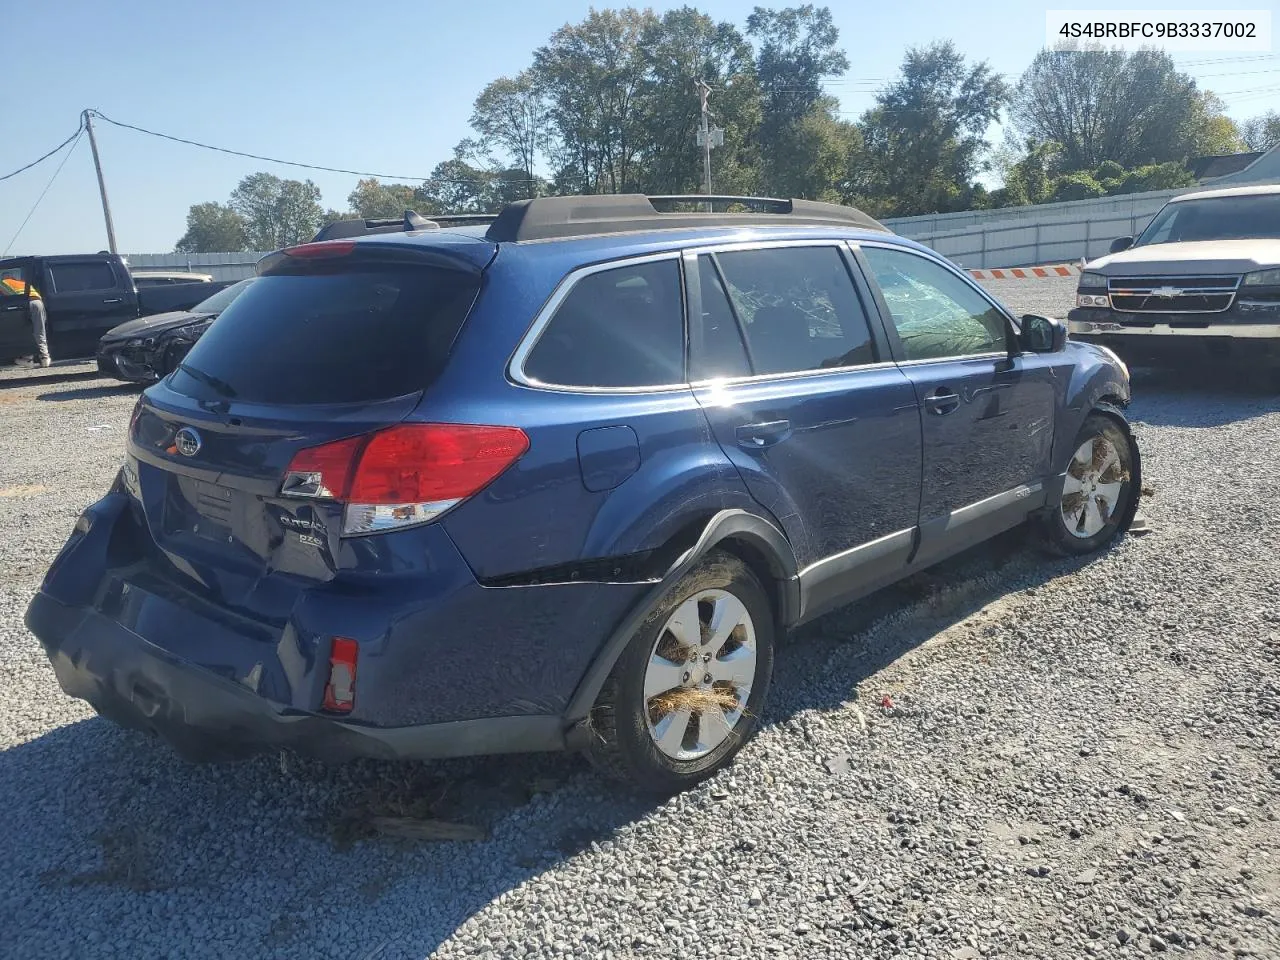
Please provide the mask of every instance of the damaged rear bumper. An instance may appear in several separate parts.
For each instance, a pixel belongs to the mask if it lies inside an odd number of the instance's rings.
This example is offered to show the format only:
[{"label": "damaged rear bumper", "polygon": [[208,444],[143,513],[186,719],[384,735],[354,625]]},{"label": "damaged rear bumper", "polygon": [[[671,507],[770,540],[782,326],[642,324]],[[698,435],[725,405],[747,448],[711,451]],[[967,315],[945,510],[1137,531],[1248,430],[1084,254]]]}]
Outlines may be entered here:
[{"label": "damaged rear bumper", "polygon": [[296,710],[264,699],[242,685],[182,660],[94,610],[65,605],[42,591],[33,598],[26,616],[27,626],[41,641],[64,691],[91,704],[99,714],[121,725],[160,735],[186,758],[199,761],[237,759],[286,747],[334,762],[360,757],[420,759],[564,749],[563,722],[559,717],[539,716],[498,717],[389,728],[363,725]]}]

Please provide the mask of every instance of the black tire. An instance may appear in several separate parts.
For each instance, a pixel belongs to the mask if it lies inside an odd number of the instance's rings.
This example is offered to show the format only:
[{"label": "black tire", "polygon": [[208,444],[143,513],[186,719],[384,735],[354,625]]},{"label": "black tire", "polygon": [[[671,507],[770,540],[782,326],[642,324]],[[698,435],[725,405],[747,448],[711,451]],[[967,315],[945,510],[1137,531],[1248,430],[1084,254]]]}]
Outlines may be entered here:
[{"label": "black tire", "polygon": [[1057,555],[1083,555],[1100,550],[1128,528],[1136,512],[1141,489],[1140,457],[1136,443],[1123,419],[1116,414],[1093,412],[1085,421],[1072,446],[1072,455],[1090,440],[1103,439],[1116,449],[1120,463],[1117,474],[1122,482],[1117,502],[1100,531],[1091,536],[1082,536],[1070,530],[1062,508],[1066,495],[1062,492],[1048,505],[1040,527],[1040,538],[1044,546]]},{"label": "black tire", "polygon": [[[751,569],[735,555],[714,551],[679,581],[660,600],[620,656],[592,708],[587,755],[594,765],[606,775],[629,783],[647,792],[668,795],[687,789],[727,765],[758,728],[760,715],[767,701],[773,666],[776,631],[775,620],[769,596]],[[703,756],[688,760],[678,760],[660,751],[651,734],[645,713],[644,688],[646,670],[660,634],[674,610],[683,602],[709,588],[723,590],[738,598],[750,616],[756,639],[756,668],[746,706],[727,739]]]}]

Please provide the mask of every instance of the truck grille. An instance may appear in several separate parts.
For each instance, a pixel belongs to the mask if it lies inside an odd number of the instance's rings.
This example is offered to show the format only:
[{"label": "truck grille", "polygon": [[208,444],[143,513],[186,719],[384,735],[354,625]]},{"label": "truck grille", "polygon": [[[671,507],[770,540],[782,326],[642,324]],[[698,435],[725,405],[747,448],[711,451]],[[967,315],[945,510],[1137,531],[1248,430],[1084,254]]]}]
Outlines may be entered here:
[{"label": "truck grille", "polygon": [[1233,303],[1241,276],[1188,276],[1184,277],[1113,277],[1108,279],[1108,288],[1113,309],[1120,312],[1139,313],[1209,313],[1226,311]]}]

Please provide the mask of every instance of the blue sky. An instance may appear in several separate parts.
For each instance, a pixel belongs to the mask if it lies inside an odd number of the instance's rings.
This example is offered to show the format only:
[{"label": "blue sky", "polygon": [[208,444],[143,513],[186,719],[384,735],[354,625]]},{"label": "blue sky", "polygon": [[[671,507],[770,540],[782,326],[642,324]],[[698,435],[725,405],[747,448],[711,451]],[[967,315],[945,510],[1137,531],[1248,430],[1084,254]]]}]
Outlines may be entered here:
[{"label": "blue sky", "polygon": [[[196,3],[53,0],[20,6],[20,35],[35,42],[7,42],[2,55],[7,120],[0,141],[0,176],[43,154],[73,131],[85,106],[136,125],[249,152],[345,168],[425,177],[464,135],[473,99],[489,80],[527,67],[533,49],[564,23],[582,19],[589,5],[558,0],[449,3],[383,0],[357,5],[332,0]],[[895,74],[906,47],[951,38],[965,54],[1015,79],[1044,42],[1044,10],[1073,6],[1061,1],[1039,6],[1016,0],[969,4],[946,0],[899,0],[893,2],[830,3],[853,68],[830,88],[851,118],[870,106],[875,86]],[[357,177],[300,171],[216,154],[100,124],[99,143],[121,251],[136,253],[168,251],[183,232],[188,206],[206,200],[224,201],[241,176],[259,170],[316,180],[326,205],[341,209]],[[106,242],[88,144],[82,140],[9,253],[78,252],[101,249]],[[1178,55],[1189,71],[1225,97],[1237,120],[1280,105],[1280,97],[1248,96],[1259,88],[1280,84],[1280,54],[1246,59],[1217,53]],[[0,184],[0,253],[5,249],[55,170],[56,158]],[[708,0],[694,5],[715,17],[743,24],[754,2]],[[1215,6],[1127,0],[1124,9]],[[1252,0],[1234,6],[1270,9],[1280,29],[1274,0]],[[657,3],[656,11],[684,4]]]}]

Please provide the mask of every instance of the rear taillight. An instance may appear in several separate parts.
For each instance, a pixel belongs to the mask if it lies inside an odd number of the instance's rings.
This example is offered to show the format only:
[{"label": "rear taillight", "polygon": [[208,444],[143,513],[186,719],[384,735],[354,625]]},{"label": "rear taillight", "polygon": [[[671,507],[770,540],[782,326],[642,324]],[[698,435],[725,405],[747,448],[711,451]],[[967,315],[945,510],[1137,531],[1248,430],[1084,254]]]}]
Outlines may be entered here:
[{"label": "rear taillight", "polygon": [[354,700],[358,646],[355,640],[346,638],[336,637],[332,640],[329,677],[324,692],[323,708],[327,711],[349,713],[354,705]]},{"label": "rear taillight", "polygon": [[284,496],[336,500],[345,504],[343,535],[381,532],[427,522],[484,488],[528,450],[528,437],[516,427],[460,424],[407,424],[299,451],[291,461],[281,491]]}]

